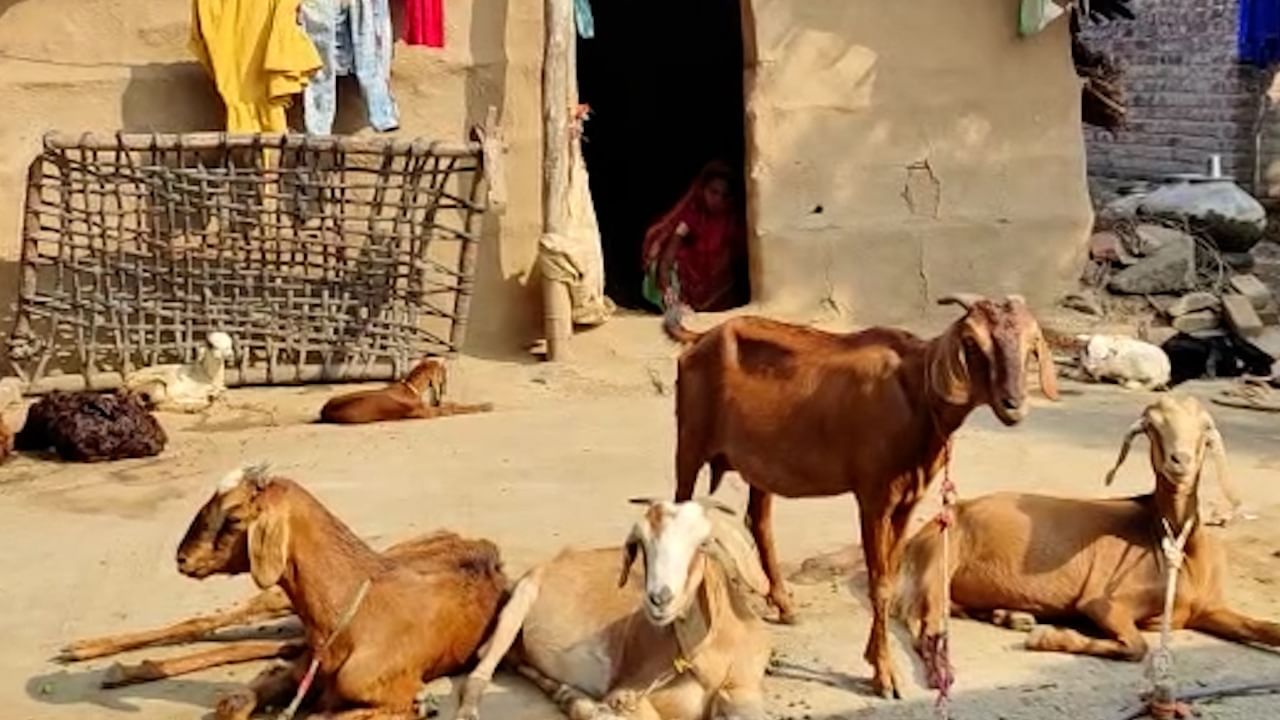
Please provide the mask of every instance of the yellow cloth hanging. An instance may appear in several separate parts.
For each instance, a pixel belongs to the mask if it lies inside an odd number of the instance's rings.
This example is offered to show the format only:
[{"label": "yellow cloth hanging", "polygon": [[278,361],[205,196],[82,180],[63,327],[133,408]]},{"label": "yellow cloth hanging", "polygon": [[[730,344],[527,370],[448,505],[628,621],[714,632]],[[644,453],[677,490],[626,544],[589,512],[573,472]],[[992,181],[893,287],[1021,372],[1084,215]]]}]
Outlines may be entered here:
[{"label": "yellow cloth hanging", "polygon": [[297,21],[300,0],[193,0],[190,48],[213,78],[227,110],[226,129],[231,132],[285,132],[287,128],[285,112],[292,96],[301,92],[314,72],[322,67],[323,61]]}]

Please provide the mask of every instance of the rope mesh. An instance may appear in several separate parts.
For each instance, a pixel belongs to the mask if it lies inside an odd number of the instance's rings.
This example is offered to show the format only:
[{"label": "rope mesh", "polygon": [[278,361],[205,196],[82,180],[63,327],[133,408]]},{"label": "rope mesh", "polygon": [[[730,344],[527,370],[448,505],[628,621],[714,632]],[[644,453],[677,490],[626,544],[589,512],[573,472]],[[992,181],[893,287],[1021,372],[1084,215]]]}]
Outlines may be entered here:
[{"label": "rope mesh", "polygon": [[139,366],[193,360],[210,330],[231,334],[237,353],[228,382],[279,383],[390,378],[403,372],[422,355],[456,353],[465,338],[477,244],[475,216],[485,211],[478,192],[483,168],[481,145],[379,139],[209,134],[85,136],[73,138],[52,133],[29,171],[21,264],[22,284],[8,356],[15,372],[31,386],[59,373],[77,376],[83,387],[102,387]]}]

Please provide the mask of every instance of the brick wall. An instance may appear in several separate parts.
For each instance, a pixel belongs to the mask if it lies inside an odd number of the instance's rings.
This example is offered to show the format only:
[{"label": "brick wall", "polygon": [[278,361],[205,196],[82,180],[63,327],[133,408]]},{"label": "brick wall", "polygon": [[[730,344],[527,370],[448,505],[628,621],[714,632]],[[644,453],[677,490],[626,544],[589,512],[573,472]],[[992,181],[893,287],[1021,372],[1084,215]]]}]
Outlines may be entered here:
[{"label": "brick wall", "polygon": [[1129,127],[1115,135],[1092,128],[1086,130],[1091,176],[1112,179],[1142,179],[1173,173],[1206,171],[1210,154],[1222,154],[1224,174],[1234,175],[1241,184],[1251,187],[1254,173],[1254,129],[1256,122],[1262,73],[1237,63],[1238,0],[1132,0],[1136,19],[1086,27],[1083,36],[1091,48],[1111,54],[1126,70],[1125,82],[1129,111]]}]

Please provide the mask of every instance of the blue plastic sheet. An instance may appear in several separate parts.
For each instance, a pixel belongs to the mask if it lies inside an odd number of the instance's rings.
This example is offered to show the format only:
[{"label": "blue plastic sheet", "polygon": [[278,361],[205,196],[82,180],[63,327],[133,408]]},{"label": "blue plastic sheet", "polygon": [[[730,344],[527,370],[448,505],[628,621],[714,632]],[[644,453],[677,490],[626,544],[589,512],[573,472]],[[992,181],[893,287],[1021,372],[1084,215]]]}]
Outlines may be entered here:
[{"label": "blue plastic sheet", "polygon": [[1280,62],[1280,0],[1240,0],[1238,50],[1241,62],[1260,67],[1267,67]]}]

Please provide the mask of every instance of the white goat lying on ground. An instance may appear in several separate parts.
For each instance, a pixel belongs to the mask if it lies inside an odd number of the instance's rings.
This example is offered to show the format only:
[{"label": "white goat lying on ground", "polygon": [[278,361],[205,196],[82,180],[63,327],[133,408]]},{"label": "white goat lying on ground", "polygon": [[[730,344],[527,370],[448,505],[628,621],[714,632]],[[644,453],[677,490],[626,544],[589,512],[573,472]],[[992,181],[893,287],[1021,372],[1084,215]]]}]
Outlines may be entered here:
[{"label": "white goat lying on ground", "polygon": [[1081,335],[1076,338],[1084,344],[1079,359],[1083,370],[1094,380],[1115,382],[1129,389],[1139,389],[1150,390],[1167,387],[1171,377],[1171,362],[1163,349],[1150,343],[1130,337],[1114,335]]},{"label": "white goat lying on ground", "polygon": [[[476,667],[465,684],[456,718],[475,720],[482,693],[503,658],[555,700],[571,720],[702,720],[709,718],[764,720],[761,684],[772,648],[765,629],[737,584],[741,582],[758,594],[767,593],[768,583],[743,524],[727,510],[707,500],[678,503],[645,500],[648,509],[632,530],[624,548],[566,552],[528,573],[518,582]],[[644,577],[630,572],[638,552],[644,555]],[[618,556],[623,560],[619,579]]]},{"label": "white goat lying on ground", "polygon": [[[1161,539],[1191,523],[1172,618],[1172,627],[1194,629],[1233,641],[1280,646],[1280,624],[1244,616],[1228,607],[1224,595],[1225,553],[1199,520],[1198,489],[1205,457],[1212,455],[1223,491],[1233,505],[1238,504],[1225,479],[1225,457],[1221,437],[1211,416],[1195,398],[1167,395],[1150,405],[1126,437],[1118,460],[1107,476],[1108,485],[1126,457],[1134,437],[1146,434],[1157,488],[1150,494],[1124,499],[1088,500],[1002,492],[958,504],[950,549],[950,578],[943,577],[942,540],[938,523],[930,523],[911,540],[904,554],[904,582],[898,606],[924,658],[932,684],[943,670],[937,651],[944,612],[957,609],[1032,628],[1036,615],[1061,620],[1087,619],[1104,633],[1099,639],[1068,628],[1037,626],[1025,641],[1029,649],[1083,654],[1134,661],[1144,658],[1148,645],[1139,630],[1158,626],[1164,611],[1165,581]],[[943,607],[943,582],[950,582],[952,608]]]},{"label": "white goat lying on ground", "polygon": [[225,392],[225,362],[233,357],[233,343],[231,337],[223,332],[211,332],[207,337],[207,345],[194,363],[157,365],[140,369],[128,375],[125,380],[125,387],[146,396],[157,410],[193,413],[205,410]]}]

